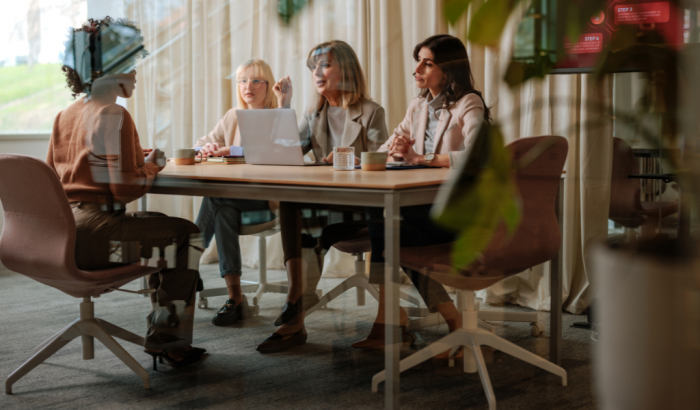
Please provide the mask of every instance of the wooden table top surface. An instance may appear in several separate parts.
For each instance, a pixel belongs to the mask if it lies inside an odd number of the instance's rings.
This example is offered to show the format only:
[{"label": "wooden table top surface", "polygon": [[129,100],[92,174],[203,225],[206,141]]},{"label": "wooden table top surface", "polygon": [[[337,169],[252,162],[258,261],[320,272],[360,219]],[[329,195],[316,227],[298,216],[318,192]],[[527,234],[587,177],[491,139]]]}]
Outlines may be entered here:
[{"label": "wooden table top surface", "polygon": [[[181,165],[177,166],[170,162],[158,175],[163,177],[191,179],[211,180],[225,182],[265,183],[274,184],[314,186],[345,187],[383,189],[399,189],[440,185],[449,177],[450,170],[442,168],[378,171],[336,171],[330,166],[282,166],[239,164],[209,164]],[[157,177],[154,184],[159,183]]]}]

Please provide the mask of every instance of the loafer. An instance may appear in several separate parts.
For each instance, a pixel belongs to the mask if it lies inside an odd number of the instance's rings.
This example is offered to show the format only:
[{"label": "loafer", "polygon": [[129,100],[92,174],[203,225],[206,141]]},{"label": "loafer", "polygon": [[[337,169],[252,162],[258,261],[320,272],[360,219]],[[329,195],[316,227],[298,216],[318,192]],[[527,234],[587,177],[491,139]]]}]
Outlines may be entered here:
[{"label": "loafer", "polygon": [[292,347],[305,344],[307,339],[307,333],[304,326],[301,330],[289,336],[284,336],[275,332],[274,332],[257,347],[256,350],[262,353],[272,353],[284,351]]},{"label": "loafer", "polygon": [[247,311],[249,308],[246,296],[244,294],[242,302],[236,305],[234,299],[228,299],[219,311],[215,315],[212,320],[212,323],[217,326],[225,326],[234,324],[244,318],[244,311]]},{"label": "loafer", "polygon": [[303,312],[310,308],[319,302],[320,300],[314,292],[314,294],[304,295],[295,303],[286,302],[281,313],[274,322],[274,326],[280,326],[287,323]]}]

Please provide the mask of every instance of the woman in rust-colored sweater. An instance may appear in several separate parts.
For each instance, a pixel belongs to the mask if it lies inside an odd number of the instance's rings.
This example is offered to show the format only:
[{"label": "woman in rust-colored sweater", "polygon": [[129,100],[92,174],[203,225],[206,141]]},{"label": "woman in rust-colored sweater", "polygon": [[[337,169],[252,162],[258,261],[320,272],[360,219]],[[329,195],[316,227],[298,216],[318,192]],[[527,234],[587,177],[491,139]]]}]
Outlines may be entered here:
[{"label": "woman in rust-colored sweater", "polygon": [[[147,193],[155,176],[164,167],[164,158],[158,163],[159,150],[141,149],[136,127],[127,110],[116,104],[116,97],[130,98],[135,87],[137,73],[130,67],[129,72],[104,75],[88,85],[83,84],[77,72],[64,65],[69,87],[75,96],[90,90],[89,95],[77,101],[56,116],[53,128],[46,162],[55,169],[66,192],[77,225],[76,263],[79,268],[89,270],[105,269],[115,265],[110,261],[111,245],[119,243],[124,250],[131,244],[141,245],[141,257],[150,258],[154,247],[162,249],[175,243],[177,248],[175,266],[148,277],[149,287],[158,290],[151,295],[152,308],[147,317],[148,326],[144,351],[154,357],[161,357],[177,368],[196,362],[205,350],[191,347],[192,339],[195,295],[198,279],[198,260],[188,261],[190,235],[199,233],[198,228],[189,221],[154,213],[125,213],[126,204]],[[108,18],[101,21],[92,21],[79,29],[92,33],[114,22]]]}]

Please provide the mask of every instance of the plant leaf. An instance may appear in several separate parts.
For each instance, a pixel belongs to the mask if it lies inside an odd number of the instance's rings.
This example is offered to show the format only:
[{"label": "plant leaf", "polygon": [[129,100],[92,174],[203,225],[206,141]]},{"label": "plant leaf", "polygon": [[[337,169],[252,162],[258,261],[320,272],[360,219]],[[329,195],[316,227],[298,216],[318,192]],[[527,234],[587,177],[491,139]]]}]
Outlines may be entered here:
[{"label": "plant leaf", "polygon": [[521,0],[487,0],[473,16],[470,22],[468,37],[469,41],[488,46],[495,46],[499,43],[503,30],[510,15]]},{"label": "plant leaf", "polygon": [[458,269],[465,268],[474,261],[477,255],[487,247],[498,227],[504,222],[509,232],[514,232],[520,220],[520,211],[516,188],[512,179],[510,153],[504,145],[503,137],[497,125],[491,125],[489,132],[489,163],[477,176],[473,188],[453,199],[444,208],[441,214],[437,217],[436,222],[449,229],[458,230],[457,238],[452,257],[452,265]]},{"label": "plant leaf", "polygon": [[277,8],[278,14],[284,24],[288,25],[292,17],[299,12],[308,4],[309,0],[277,0]]},{"label": "plant leaf", "polygon": [[444,3],[443,10],[444,16],[451,25],[455,25],[462,15],[467,11],[470,4],[474,0],[448,0]]}]

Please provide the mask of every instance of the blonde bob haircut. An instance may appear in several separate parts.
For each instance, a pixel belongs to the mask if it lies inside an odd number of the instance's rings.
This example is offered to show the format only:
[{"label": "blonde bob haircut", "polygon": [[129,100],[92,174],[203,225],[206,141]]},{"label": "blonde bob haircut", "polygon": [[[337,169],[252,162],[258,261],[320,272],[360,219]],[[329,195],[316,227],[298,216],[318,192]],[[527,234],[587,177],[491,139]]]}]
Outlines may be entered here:
[{"label": "blonde bob haircut", "polygon": [[[307,59],[307,67],[313,72],[317,62],[321,57],[326,56],[331,61],[337,62],[340,68],[341,76],[340,82],[338,87],[341,92],[341,101],[343,109],[347,109],[350,105],[370,99],[366,92],[367,88],[365,78],[357,56],[351,46],[344,42],[339,40],[333,40],[318,45],[311,50]],[[320,111],[325,103],[327,99],[319,94],[314,87],[314,91],[312,101],[309,107],[309,111]]]},{"label": "blonde bob haircut", "polygon": [[[258,59],[251,59],[241,64],[236,71],[236,80],[240,79],[244,70],[252,65],[255,69],[255,78],[267,81],[267,96],[265,100],[264,108],[277,108],[277,99],[273,89],[275,81],[273,74],[269,66],[265,61]],[[237,101],[239,109],[249,109],[248,104],[243,100],[238,87],[238,82],[237,85]]]}]

